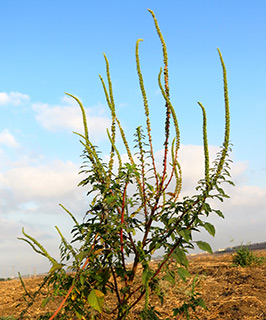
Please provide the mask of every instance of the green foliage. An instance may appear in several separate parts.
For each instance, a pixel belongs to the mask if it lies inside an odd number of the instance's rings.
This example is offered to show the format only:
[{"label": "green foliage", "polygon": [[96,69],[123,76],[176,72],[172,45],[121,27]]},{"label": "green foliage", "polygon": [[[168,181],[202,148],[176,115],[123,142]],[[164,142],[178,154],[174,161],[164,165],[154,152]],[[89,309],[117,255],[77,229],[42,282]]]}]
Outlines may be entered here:
[{"label": "green foliage", "polygon": [[[191,291],[187,292],[187,297],[181,307],[173,309],[173,316],[175,317],[179,315],[180,316],[185,316],[187,320],[191,319],[190,318],[190,309],[191,309],[196,312],[196,307],[200,307],[206,310],[207,308],[204,301],[203,300],[200,293],[196,291],[196,287],[197,287],[200,281],[200,279],[196,276],[195,276],[192,282],[191,289]],[[199,319],[196,315],[195,318]],[[169,320],[171,319],[166,319]]]},{"label": "green foliage", "polygon": [[[78,104],[82,112],[84,128],[84,135],[77,133],[84,148],[83,154],[84,164],[80,169],[84,177],[79,185],[88,188],[88,194],[92,199],[81,224],[65,207],[61,206],[73,221],[72,242],[68,242],[57,226],[56,229],[61,238],[60,251],[60,262],[52,258],[39,242],[24,232],[25,240],[38,253],[46,257],[52,265],[46,280],[50,292],[44,296],[43,306],[55,297],[65,297],[54,315],[49,318],[54,319],[60,312],[60,318],[91,319],[100,319],[103,314],[116,320],[128,319],[133,308],[143,300],[144,306],[138,317],[142,319],[159,319],[159,314],[150,303],[150,297],[155,294],[163,304],[164,296],[160,286],[160,275],[172,285],[178,286],[177,276],[184,283],[190,276],[186,254],[188,249],[193,249],[195,244],[202,250],[212,252],[210,245],[206,242],[193,240],[194,233],[204,229],[214,237],[216,228],[206,220],[210,214],[215,213],[223,217],[220,211],[211,207],[209,200],[229,198],[222,188],[224,183],[233,184],[230,179],[228,154],[230,150],[229,143],[230,122],[226,70],[221,54],[218,48],[223,73],[225,112],[225,130],[224,141],[215,161],[210,165],[207,134],[207,118],[204,106],[199,103],[203,113],[203,141],[205,162],[205,175],[197,184],[195,195],[179,199],[182,186],[182,170],[177,158],[180,145],[180,134],[177,116],[170,97],[167,48],[154,13],[150,9],[163,50],[163,68],[159,71],[158,84],[165,102],[165,111],[163,153],[162,165],[159,165],[153,149],[149,106],[139,60],[139,39],[136,44],[136,63],[140,89],[143,99],[146,122],[146,131],[140,126],[136,127],[134,152],[132,151],[116,112],[109,63],[105,55],[107,82],[100,76],[106,100],[112,117],[111,129],[106,132],[110,143],[110,156],[107,162],[103,162],[100,152],[90,139],[84,107],[77,98],[69,94]],[[181,307],[173,310],[174,316],[185,315],[189,320],[189,312],[199,306],[205,308],[204,302],[195,290],[197,278],[192,281],[190,294]],[[124,163],[116,144],[118,132],[120,135],[129,161]],[[150,259],[159,252],[164,252],[162,261],[153,270],[150,266]],[[33,297],[28,295],[25,287],[27,301],[30,306]],[[128,257],[134,258],[132,266],[126,264]],[[174,261],[174,270],[169,268],[170,261]],[[107,296],[112,297],[115,304],[110,304]],[[142,270],[139,282],[137,270]]]},{"label": "green foliage", "polygon": [[259,257],[251,251],[250,250],[248,247],[248,246],[241,245],[240,248],[236,249],[236,251],[233,255],[232,257],[233,265],[235,266],[248,267],[252,267],[260,265],[265,262],[265,258],[263,257]]},{"label": "green foliage", "polygon": [[2,316],[1,315],[0,320],[15,320],[17,319],[13,316]]}]

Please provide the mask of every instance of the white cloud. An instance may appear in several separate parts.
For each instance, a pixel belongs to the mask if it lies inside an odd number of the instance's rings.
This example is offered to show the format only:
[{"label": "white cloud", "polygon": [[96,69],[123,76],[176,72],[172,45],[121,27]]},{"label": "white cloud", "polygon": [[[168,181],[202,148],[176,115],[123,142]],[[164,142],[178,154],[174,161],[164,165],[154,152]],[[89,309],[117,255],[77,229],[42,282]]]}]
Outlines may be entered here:
[{"label": "white cloud", "polygon": [[25,238],[22,232],[22,227],[25,227],[26,233],[32,236],[47,248],[49,252],[56,258],[58,258],[59,254],[58,246],[59,242],[56,234],[51,228],[47,228],[42,224],[35,223],[33,226],[29,223],[25,221],[15,221],[11,219],[0,218],[0,224],[5,227],[1,229],[0,240],[0,250],[4,258],[0,260],[0,277],[17,277],[19,272],[23,275],[29,274],[33,275],[34,273],[47,272],[50,267],[49,261],[39,254],[38,254],[26,243],[16,238]]},{"label": "white cloud", "polygon": [[17,92],[12,92],[8,93],[4,92],[0,92],[0,105],[7,105],[9,104],[17,106],[21,104],[29,101],[30,99],[30,97],[28,95]]},{"label": "white cloud", "polygon": [[261,188],[257,186],[242,185],[241,187],[241,185],[234,188],[233,192],[233,196],[231,201],[231,205],[235,206],[239,206],[241,204],[242,207],[247,206],[251,208],[252,206],[253,210],[253,213],[258,208],[264,204],[265,206],[266,196],[266,189]]},{"label": "white cloud", "polygon": [[5,189],[12,190],[13,195],[15,200],[25,202],[43,199],[52,199],[68,195],[72,193],[80,178],[78,175],[78,167],[73,163],[69,161],[65,162],[59,160],[55,160],[47,164],[32,167],[30,164],[10,169],[0,174],[0,181],[2,181],[1,189]]},{"label": "white cloud", "polygon": [[22,154],[22,161],[9,161],[9,165],[0,171],[0,223],[2,226],[0,238],[0,249],[3,254],[3,258],[0,263],[0,270],[1,276],[13,276],[13,270],[6,266],[16,266],[15,271],[19,271],[24,274],[28,272],[29,266],[36,266],[38,272],[48,271],[49,267],[49,263],[42,257],[38,255],[24,242],[17,240],[17,237],[23,236],[21,232],[22,227],[25,227],[25,231],[39,241],[53,256],[57,257],[59,252],[58,247],[60,243],[60,239],[54,227],[56,224],[68,239],[70,236],[70,232],[73,226],[73,221],[58,204],[62,203],[80,222],[87,209],[86,189],[76,186],[82,178],[79,174],[79,166],[70,161],[65,161],[57,160],[49,161],[43,157],[39,158],[38,161],[29,158],[25,159]]},{"label": "white cloud", "polygon": [[0,144],[8,146],[14,148],[18,147],[19,145],[16,140],[14,136],[10,134],[8,130],[6,129],[1,132],[0,133]]},{"label": "white cloud", "polygon": [[[36,113],[36,118],[39,123],[45,128],[50,131],[55,132],[59,130],[69,130],[83,133],[83,124],[82,120],[81,111],[77,103],[72,99],[66,97],[62,99],[63,105],[52,105],[41,103],[37,103],[33,104],[33,109]],[[96,141],[103,137],[106,137],[106,128],[109,128],[111,124],[111,119],[103,115],[103,106],[99,105],[91,108],[86,108],[88,126],[90,135]]]},{"label": "white cloud", "polygon": [[10,167],[0,173],[0,220],[2,227],[0,239],[0,249],[3,253],[4,257],[0,263],[0,268],[1,276],[12,276],[14,271],[6,266],[16,266],[15,271],[19,271],[24,274],[29,272],[28,269],[30,265],[36,267],[37,273],[46,271],[50,268],[48,261],[33,251],[27,243],[17,240],[17,237],[23,237],[21,230],[25,226],[25,231],[39,241],[53,256],[58,258],[60,239],[53,225],[57,225],[68,240],[73,225],[73,221],[58,204],[62,203],[80,222],[87,209],[87,200],[85,196],[87,189],[77,187],[78,182],[83,178],[78,174],[79,166],[69,161],[64,162],[60,160],[48,161],[40,158],[38,164],[34,161],[10,162]]}]

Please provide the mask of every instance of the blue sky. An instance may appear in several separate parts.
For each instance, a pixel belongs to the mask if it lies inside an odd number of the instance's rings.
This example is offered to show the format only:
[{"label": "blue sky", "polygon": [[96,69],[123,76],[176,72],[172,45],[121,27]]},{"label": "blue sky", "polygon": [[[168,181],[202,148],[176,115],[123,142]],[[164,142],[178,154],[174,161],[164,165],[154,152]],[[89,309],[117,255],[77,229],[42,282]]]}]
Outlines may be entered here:
[{"label": "blue sky", "polygon": [[135,63],[135,45],[138,38],[145,39],[140,45],[140,60],[149,101],[155,148],[161,154],[163,134],[162,129],[163,101],[159,93],[157,76],[162,63],[161,46],[155,30],[152,18],[146,8],[152,9],[155,13],[168,47],[170,94],[178,116],[181,132],[181,144],[180,157],[183,165],[184,193],[191,193],[202,172],[202,120],[197,101],[201,101],[207,110],[209,142],[214,152],[223,142],[224,122],[222,74],[217,48],[221,50],[227,68],[231,111],[231,140],[233,144],[233,157],[232,177],[236,184],[236,188],[230,188],[231,199],[220,206],[226,216],[225,220],[211,218],[217,229],[217,235],[213,240],[204,234],[202,238],[209,241],[215,250],[233,244],[229,241],[234,239],[235,243],[265,241],[266,213],[265,209],[266,193],[266,153],[264,139],[266,132],[265,122],[266,114],[266,40],[266,5],[265,1],[120,1],[55,1],[11,0],[2,3],[0,25],[1,39],[0,62],[0,220],[1,224],[0,248],[1,254],[0,277],[11,276],[17,271],[28,273],[45,271],[49,267],[45,260],[38,256],[25,244],[18,241],[22,227],[40,240],[50,252],[56,255],[59,239],[53,225],[57,225],[67,234],[72,225],[57,204],[64,203],[80,220],[87,208],[86,190],[75,188],[80,178],[77,173],[82,162],[80,156],[83,149],[73,131],[83,131],[78,106],[63,94],[68,92],[77,96],[82,100],[88,114],[91,139],[103,150],[104,154],[108,153],[105,129],[110,125],[110,118],[98,74],[105,78],[104,52],[109,60],[118,115],[125,128],[129,141],[133,136],[135,128],[145,122]]}]

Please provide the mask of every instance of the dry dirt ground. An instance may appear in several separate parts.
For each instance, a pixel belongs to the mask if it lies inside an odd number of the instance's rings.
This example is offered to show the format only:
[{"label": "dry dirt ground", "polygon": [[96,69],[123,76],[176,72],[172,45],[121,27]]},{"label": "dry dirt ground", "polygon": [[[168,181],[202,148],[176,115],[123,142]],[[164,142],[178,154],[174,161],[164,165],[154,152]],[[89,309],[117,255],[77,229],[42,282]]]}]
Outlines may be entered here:
[{"label": "dry dirt ground", "polygon": [[[196,314],[200,320],[256,320],[254,319],[266,320],[266,262],[260,266],[250,268],[232,267],[232,254],[225,254],[221,255],[200,255],[190,258],[190,264],[189,269],[192,275],[198,274],[200,282],[196,290],[200,292],[209,310],[197,309]],[[11,281],[0,282],[0,319],[6,319],[2,317],[14,316],[16,319],[25,306],[25,303],[22,297],[24,291],[19,280],[9,280]],[[165,286],[165,302],[162,308],[158,300],[152,298],[152,303],[161,314],[161,320],[171,317],[171,310],[180,304],[180,298],[187,287],[184,283],[178,288],[162,282],[162,286]],[[53,303],[45,308],[41,308],[41,298],[29,310],[28,319],[36,319],[41,315],[48,311],[54,311],[58,305],[59,301]],[[34,291],[42,279],[36,278],[34,279],[25,279],[25,285],[29,291]],[[256,255],[266,257],[266,251],[257,251]],[[131,319],[138,319],[137,315],[138,307],[134,311],[134,315]],[[190,319],[197,319],[193,315]]]}]

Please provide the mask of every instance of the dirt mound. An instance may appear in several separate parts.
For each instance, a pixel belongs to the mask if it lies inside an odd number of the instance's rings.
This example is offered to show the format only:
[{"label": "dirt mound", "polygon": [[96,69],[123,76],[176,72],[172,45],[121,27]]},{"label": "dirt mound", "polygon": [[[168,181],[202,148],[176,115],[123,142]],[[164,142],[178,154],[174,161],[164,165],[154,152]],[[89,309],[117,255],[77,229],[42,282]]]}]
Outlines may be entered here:
[{"label": "dirt mound", "polygon": [[[232,267],[232,254],[224,254],[222,255],[200,255],[190,258],[190,264],[189,269],[192,275],[198,274],[200,281],[197,291],[201,292],[203,298],[209,310],[197,309],[197,317],[202,320],[256,320],[254,319],[266,320],[266,262],[258,267],[248,268]],[[24,290],[21,285],[20,281],[16,279],[0,283],[0,316],[11,316],[18,317],[20,313],[26,305],[23,298]],[[156,298],[152,299],[152,303],[161,314],[161,319],[171,318],[171,310],[180,304],[180,298],[186,288],[171,287],[168,283],[161,284],[165,286],[165,302],[162,308]],[[59,300],[50,302],[45,308],[40,307],[43,297],[39,297],[36,301],[30,308],[29,319],[36,319],[42,314],[55,311],[60,302]],[[33,279],[25,279],[25,284],[29,292],[34,292],[43,279],[38,277]],[[257,255],[266,257],[266,251],[256,252]],[[137,314],[138,308],[133,313]],[[190,319],[196,319],[193,315]]]}]

